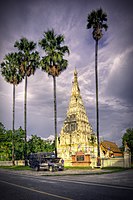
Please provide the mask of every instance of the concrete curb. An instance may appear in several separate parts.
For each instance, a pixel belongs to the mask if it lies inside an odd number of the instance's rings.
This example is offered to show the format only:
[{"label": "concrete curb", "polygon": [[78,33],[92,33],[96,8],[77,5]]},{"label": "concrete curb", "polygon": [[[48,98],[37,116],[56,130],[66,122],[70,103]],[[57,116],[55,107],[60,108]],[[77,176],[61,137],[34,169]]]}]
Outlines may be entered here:
[{"label": "concrete curb", "polygon": [[5,171],[11,173],[24,175],[39,176],[59,176],[74,175],[95,175],[100,174],[98,175],[105,173],[111,173],[116,171],[114,170],[108,170],[100,169],[84,170],[68,170],[53,172],[45,171],[41,171],[37,172],[33,170],[18,170],[4,169],[0,169],[0,171]]}]

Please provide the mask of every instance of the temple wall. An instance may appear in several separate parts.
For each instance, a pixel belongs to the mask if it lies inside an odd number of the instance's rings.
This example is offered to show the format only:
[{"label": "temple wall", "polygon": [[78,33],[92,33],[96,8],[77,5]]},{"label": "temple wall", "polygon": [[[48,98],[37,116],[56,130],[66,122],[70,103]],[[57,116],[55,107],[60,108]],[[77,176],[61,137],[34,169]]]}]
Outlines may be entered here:
[{"label": "temple wall", "polygon": [[125,152],[124,151],[124,156],[117,158],[110,158],[112,157],[108,158],[102,158],[101,161],[101,167],[118,167],[127,168],[131,168],[131,155],[129,151],[129,153]]},{"label": "temple wall", "polygon": [[101,161],[101,167],[124,167],[124,158],[122,157],[118,158],[102,158]]},{"label": "temple wall", "polygon": [[131,168],[131,152],[124,152],[124,167],[127,168]]},{"label": "temple wall", "polygon": [[[111,158],[101,158],[101,168],[106,167],[116,167],[127,168],[131,168],[131,158],[130,154],[124,154],[124,156],[123,157],[113,158],[109,157]],[[98,158],[94,157],[85,156],[85,158],[83,162],[77,162],[76,157],[77,156],[72,156],[72,158],[70,159],[65,160],[65,161],[64,165],[67,166],[85,166],[85,167],[89,166],[93,168],[97,167],[97,159]]]},{"label": "temple wall", "polygon": [[[12,166],[12,161],[0,161],[0,166]],[[23,160],[16,160],[15,162],[15,166],[25,166],[25,161]]]}]

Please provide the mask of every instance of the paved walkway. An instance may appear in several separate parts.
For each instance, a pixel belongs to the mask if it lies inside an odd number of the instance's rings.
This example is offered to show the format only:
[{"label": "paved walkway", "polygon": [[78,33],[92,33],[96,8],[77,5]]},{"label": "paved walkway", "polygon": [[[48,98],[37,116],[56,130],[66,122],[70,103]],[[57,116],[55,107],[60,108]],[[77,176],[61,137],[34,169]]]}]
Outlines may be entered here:
[{"label": "paved walkway", "polygon": [[105,173],[109,173],[115,170],[111,170],[97,169],[81,170],[74,170],[66,169],[63,171],[52,172],[48,171],[43,171],[43,170],[36,172],[38,171],[30,170],[14,170],[4,169],[0,169],[0,171],[6,171],[11,173],[12,171],[12,173],[21,174],[29,175],[40,176],[57,176],[72,175],[86,175],[84,174],[89,175],[96,174]]}]

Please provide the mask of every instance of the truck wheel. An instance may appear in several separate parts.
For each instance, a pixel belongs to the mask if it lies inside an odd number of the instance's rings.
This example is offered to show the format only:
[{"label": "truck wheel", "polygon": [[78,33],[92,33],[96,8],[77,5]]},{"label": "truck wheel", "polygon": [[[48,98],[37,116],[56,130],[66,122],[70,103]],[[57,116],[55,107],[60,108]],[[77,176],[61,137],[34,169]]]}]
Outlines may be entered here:
[{"label": "truck wheel", "polygon": [[39,171],[39,166],[37,166],[33,169],[35,169],[35,171]]},{"label": "truck wheel", "polygon": [[54,172],[54,170],[53,166],[49,166],[49,170],[50,172]]}]

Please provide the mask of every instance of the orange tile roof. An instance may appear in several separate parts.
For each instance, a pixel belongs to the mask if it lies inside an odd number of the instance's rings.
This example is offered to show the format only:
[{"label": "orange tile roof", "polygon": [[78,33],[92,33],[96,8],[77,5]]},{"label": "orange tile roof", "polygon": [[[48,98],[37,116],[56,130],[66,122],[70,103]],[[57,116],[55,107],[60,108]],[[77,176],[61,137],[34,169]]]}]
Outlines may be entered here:
[{"label": "orange tile roof", "polygon": [[100,147],[101,145],[105,150],[109,150],[116,153],[116,152],[119,153],[117,152],[121,153],[121,152],[117,145],[116,144],[116,143],[108,141],[103,141],[100,143]]}]

